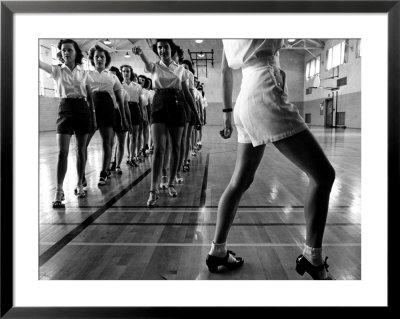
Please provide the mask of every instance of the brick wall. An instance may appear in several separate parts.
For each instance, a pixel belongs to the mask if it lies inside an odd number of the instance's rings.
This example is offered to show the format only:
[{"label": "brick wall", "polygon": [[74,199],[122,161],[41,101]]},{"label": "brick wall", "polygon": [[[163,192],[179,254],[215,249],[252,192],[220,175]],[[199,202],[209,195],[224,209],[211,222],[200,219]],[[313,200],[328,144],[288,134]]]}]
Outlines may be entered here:
[{"label": "brick wall", "polygon": [[53,97],[39,96],[39,128],[40,132],[45,131],[52,131],[56,129],[56,122],[58,110],[60,99]]}]

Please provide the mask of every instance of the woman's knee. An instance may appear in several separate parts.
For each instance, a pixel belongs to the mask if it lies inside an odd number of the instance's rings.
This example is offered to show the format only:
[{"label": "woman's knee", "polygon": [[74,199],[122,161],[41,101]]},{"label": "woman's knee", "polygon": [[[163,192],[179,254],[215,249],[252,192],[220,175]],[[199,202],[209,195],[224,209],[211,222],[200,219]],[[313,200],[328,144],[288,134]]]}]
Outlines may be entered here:
[{"label": "woman's knee", "polygon": [[331,164],[329,164],[318,174],[315,176],[311,176],[310,179],[314,181],[315,184],[319,187],[324,188],[329,190],[331,189],[334,182],[335,181],[336,173],[334,169]]},{"label": "woman's knee", "polygon": [[242,177],[237,176],[233,176],[230,182],[230,186],[234,191],[242,193],[249,189],[254,180],[254,175],[250,175],[246,176],[242,176]]}]

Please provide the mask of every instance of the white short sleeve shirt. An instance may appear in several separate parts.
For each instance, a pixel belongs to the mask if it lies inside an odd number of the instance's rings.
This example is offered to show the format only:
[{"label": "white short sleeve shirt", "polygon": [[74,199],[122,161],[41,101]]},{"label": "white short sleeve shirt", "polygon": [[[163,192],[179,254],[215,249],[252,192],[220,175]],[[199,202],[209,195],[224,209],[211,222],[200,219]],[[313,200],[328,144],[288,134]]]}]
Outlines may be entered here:
[{"label": "white short sleeve shirt", "polygon": [[60,65],[52,65],[52,71],[48,77],[53,78],[56,83],[56,94],[61,98],[86,98],[87,94],[86,85],[90,83],[90,78],[88,78],[88,71],[84,70],[81,65],[77,65],[72,71],[64,64]]},{"label": "white short sleeve shirt", "polygon": [[[161,60],[153,64],[153,66],[150,71],[155,89],[171,88],[174,89],[182,89],[181,82],[186,81],[188,77],[186,70],[183,66],[179,65],[173,61],[167,66]],[[144,71],[148,72],[147,70]]]},{"label": "white short sleeve shirt", "polygon": [[129,102],[132,102],[139,103],[139,98],[142,93],[142,86],[135,82],[131,81],[128,85],[126,82],[123,82],[122,87],[128,92],[129,98]]},{"label": "white short sleeve shirt", "polygon": [[90,88],[92,93],[101,92],[106,92],[110,95],[113,100],[115,108],[117,106],[116,98],[114,92],[123,88],[117,76],[108,70],[104,70],[101,72],[94,70],[90,70],[89,75],[91,79],[90,84]]},{"label": "white short sleeve shirt", "polygon": [[271,52],[271,55],[275,55],[278,50],[283,46],[283,39],[223,39],[222,41],[225,55],[229,66],[233,69],[238,69],[242,67],[245,63],[254,58],[256,53],[264,51],[268,51]]}]

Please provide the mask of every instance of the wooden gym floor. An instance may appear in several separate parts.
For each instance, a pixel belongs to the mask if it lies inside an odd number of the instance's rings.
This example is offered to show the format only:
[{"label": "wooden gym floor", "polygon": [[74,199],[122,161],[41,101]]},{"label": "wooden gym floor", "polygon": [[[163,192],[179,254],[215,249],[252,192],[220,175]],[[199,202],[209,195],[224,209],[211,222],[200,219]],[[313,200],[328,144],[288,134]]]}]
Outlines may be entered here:
[{"label": "wooden gym floor", "polygon": [[[307,274],[302,277],[295,272],[295,259],[302,251],[305,235],[305,225],[303,213],[303,200],[307,183],[307,177],[272,146],[268,145],[253,184],[242,200],[228,239],[228,247],[244,258],[245,265],[236,271],[211,274],[204,263],[214,234],[218,201],[231,176],[235,164],[237,144],[236,130],[230,140],[220,139],[218,126],[206,126],[203,130],[203,147],[196,157],[191,157],[191,171],[184,174],[184,183],[177,186],[178,198],[171,198],[163,190],[155,208],[146,208],[151,172],[149,156],[138,168],[127,168],[125,156],[121,167],[124,174],[119,176],[113,175],[106,186],[97,186],[102,159],[101,142],[98,131],[89,146],[86,173],[88,184],[87,198],[77,199],[73,193],[76,181],[74,138],[71,139],[68,169],[64,185],[66,200],[65,208],[53,209],[51,204],[55,190],[57,150],[55,132],[40,132],[40,187],[39,228],[40,234],[39,261],[39,279],[62,280],[301,280],[311,280]],[[329,270],[337,280],[361,280],[361,131],[354,129],[327,129],[320,127],[310,128],[323,148],[336,171],[336,179],[331,195],[330,206],[324,238],[324,255],[328,256]]]}]

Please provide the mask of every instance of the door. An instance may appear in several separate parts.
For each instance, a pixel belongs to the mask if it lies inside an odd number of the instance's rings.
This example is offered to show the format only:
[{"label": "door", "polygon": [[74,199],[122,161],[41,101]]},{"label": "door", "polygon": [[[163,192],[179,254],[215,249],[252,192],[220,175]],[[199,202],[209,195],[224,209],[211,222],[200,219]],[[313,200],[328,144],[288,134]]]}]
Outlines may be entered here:
[{"label": "door", "polygon": [[333,125],[333,100],[332,98],[330,99],[326,99],[325,102],[325,127],[332,127]]}]

